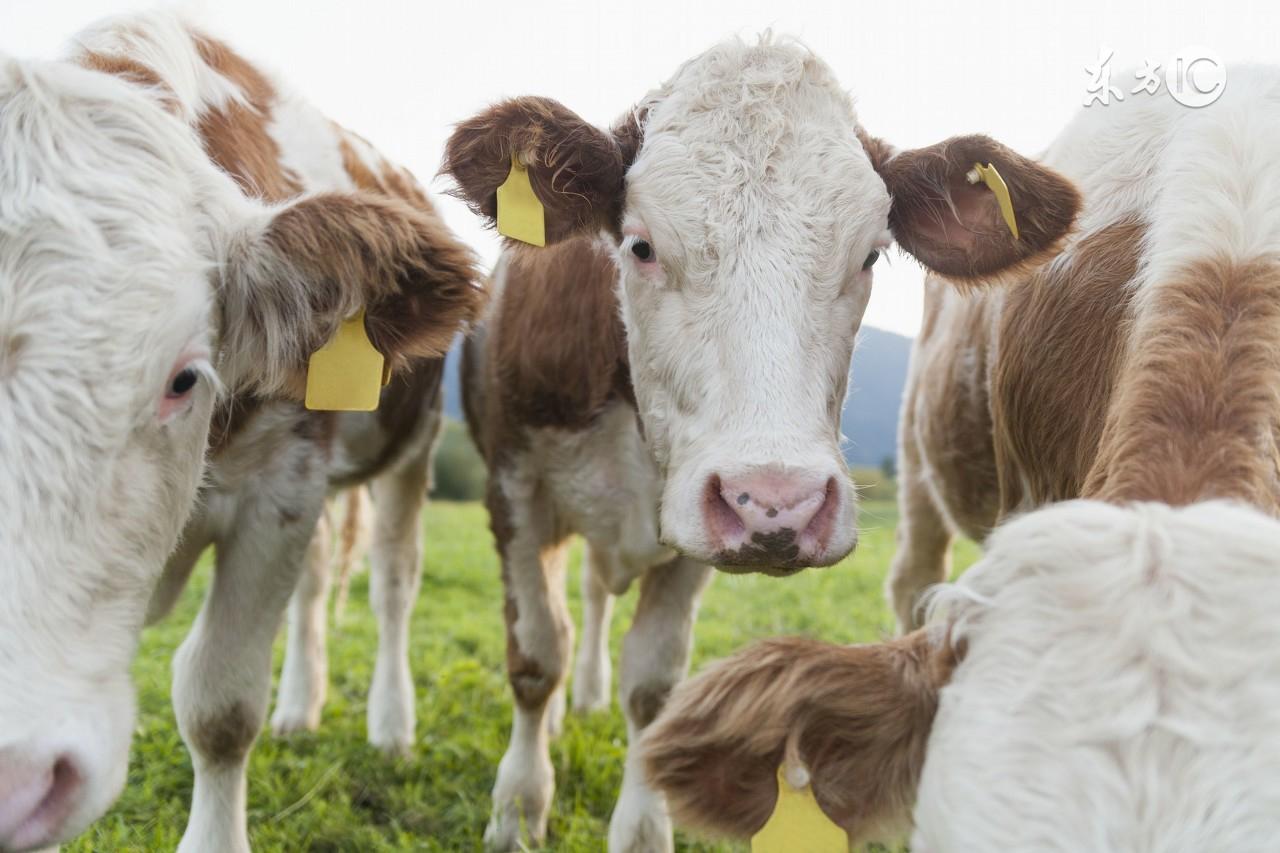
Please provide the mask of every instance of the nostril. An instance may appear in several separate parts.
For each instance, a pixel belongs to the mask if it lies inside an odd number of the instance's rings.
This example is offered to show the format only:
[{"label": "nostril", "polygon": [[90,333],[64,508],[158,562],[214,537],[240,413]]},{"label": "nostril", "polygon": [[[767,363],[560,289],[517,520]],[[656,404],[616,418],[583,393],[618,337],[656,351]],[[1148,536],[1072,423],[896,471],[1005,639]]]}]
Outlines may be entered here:
[{"label": "nostril", "polygon": [[0,848],[11,847],[21,849],[47,846],[59,833],[76,806],[77,798],[83,783],[82,775],[72,757],[63,754],[42,772],[22,775],[17,778],[8,780],[0,779],[0,788],[8,792],[5,797],[9,802],[0,804]]},{"label": "nostril", "polygon": [[[726,501],[724,485],[719,475],[712,475],[708,480],[703,496],[703,512],[705,521],[714,538],[719,542],[724,542],[744,534],[746,529],[738,512]],[[734,501],[741,506],[750,500],[749,494],[741,493]]]}]

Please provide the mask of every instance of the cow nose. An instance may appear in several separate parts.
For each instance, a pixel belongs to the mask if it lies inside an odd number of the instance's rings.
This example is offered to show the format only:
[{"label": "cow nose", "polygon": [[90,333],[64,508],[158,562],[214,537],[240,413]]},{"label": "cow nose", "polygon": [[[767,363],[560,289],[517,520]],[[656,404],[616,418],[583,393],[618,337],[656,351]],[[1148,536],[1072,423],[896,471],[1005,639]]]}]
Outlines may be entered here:
[{"label": "cow nose", "polygon": [[775,468],[765,468],[734,476],[711,475],[704,497],[704,516],[719,555],[717,563],[733,566],[771,566],[794,569],[810,565],[822,556],[832,531],[839,499],[836,478],[814,473],[791,473]]},{"label": "cow nose", "polygon": [[12,747],[0,749],[0,850],[25,850],[48,846],[58,835],[66,820],[73,810],[82,787],[82,776],[75,763],[69,756],[63,755],[44,760],[38,760]]}]

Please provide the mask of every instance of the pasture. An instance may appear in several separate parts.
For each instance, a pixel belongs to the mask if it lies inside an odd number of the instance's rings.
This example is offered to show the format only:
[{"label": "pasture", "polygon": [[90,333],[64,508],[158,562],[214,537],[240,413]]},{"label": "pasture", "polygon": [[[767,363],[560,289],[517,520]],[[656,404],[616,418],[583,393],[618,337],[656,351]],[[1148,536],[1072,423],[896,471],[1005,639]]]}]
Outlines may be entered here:
[{"label": "pasture", "polygon": [[[496,767],[507,742],[511,703],[505,677],[501,582],[484,509],[477,503],[433,502],[424,513],[425,573],[414,616],[411,656],[418,695],[418,745],[410,760],[389,760],[365,744],[365,697],[371,676],[376,627],[366,603],[367,573],[356,575],[346,616],[329,635],[331,686],[320,732],[279,740],[264,731],[253,753],[249,773],[249,832],[256,851],[479,851]],[[695,635],[694,669],[759,637],[799,633],[839,642],[871,641],[891,633],[893,623],[880,589],[893,552],[894,505],[887,500],[864,501],[860,522],[862,541],[854,555],[832,569],[811,571],[787,580],[716,575],[704,600]],[[134,671],[139,690],[139,714],[126,791],[114,809],[81,838],[62,849],[73,852],[174,850],[185,825],[191,790],[191,764],[178,733],[169,699],[172,653],[187,632],[205,592],[210,572],[207,558],[171,617],[144,633]],[[558,786],[549,829],[548,850],[601,851],[622,768],[626,728],[616,702],[610,712],[584,718],[569,714],[563,735],[552,747]],[[634,604],[634,591],[619,601],[612,629],[616,681],[617,653]],[[573,549],[569,570],[570,600],[577,618],[581,545]],[[677,835],[678,851],[740,850]],[[962,542],[955,553],[958,570],[972,562],[978,551]],[[276,643],[277,675],[283,638]]]}]

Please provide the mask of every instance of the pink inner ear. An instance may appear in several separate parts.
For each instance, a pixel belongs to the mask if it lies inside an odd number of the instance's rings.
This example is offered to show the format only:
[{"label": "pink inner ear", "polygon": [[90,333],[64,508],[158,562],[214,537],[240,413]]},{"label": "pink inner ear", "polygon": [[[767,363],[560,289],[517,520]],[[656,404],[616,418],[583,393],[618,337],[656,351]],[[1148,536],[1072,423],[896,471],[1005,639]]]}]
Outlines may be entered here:
[{"label": "pink inner ear", "polygon": [[989,190],[983,186],[974,186],[964,183],[950,188],[951,206],[940,200],[930,209],[920,211],[914,230],[930,241],[951,246],[962,251],[969,251],[980,236],[989,236],[995,202]]}]

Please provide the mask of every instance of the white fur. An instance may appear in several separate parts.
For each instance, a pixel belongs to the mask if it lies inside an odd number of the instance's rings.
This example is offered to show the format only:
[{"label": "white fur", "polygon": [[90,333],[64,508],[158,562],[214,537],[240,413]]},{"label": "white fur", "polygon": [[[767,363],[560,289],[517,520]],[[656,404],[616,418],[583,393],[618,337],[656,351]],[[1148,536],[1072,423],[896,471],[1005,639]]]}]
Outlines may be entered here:
[{"label": "white fur", "polygon": [[1154,503],[1123,507],[1073,500],[1012,520],[992,535],[986,555],[954,588],[938,593],[933,610],[967,645],[967,653],[942,695],[929,743],[916,812],[915,851],[1237,850],[1270,850],[1280,832],[1280,738],[1280,637],[1279,523],[1239,504],[1211,503],[1176,509]]},{"label": "white fur", "polygon": [[732,39],[691,60],[645,102],[650,110],[639,155],[628,173],[623,233],[646,236],[658,256],[657,267],[638,263],[629,250],[635,236],[624,238],[619,251],[621,306],[627,331],[632,375],[648,441],[666,478],[662,499],[663,539],[693,557],[713,561],[718,547],[703,522],[702,501],[710,476],[735,477],[766,466],[837,481],[840,504],[833,537],[814,563],[833,562],[851,550],[856,538],[854,500],[840,452],[839,420],[854,338],[870,293],[871,277],[862,264],[885,237],[890,198],[856,137],[857,123],[850,99],[821,60],[796,43],[765,34],[755,45]]}]

